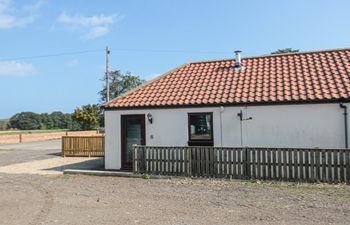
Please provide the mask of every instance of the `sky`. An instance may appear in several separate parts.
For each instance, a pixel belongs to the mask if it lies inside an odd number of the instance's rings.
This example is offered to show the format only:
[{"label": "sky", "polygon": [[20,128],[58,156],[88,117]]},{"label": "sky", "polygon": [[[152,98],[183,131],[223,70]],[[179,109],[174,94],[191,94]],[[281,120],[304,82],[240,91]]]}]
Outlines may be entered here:
[{"label": "sky", "polygon": [[234,0],[91,0],[73,0],[69,1],[51,0],[0,0],[0,118],[8,118],[18,112],[29,111],[40,113],[56,111],[73,112],[76,107],[100,102],[98,94],[103,85],[102,78],[105,72],[105,47],[109,46],[111,50],[110,59],[110,70],[128,71],[144,79],[149,80],[187,62],[213,59],[234,58],[234,50],[242,50],[242,57],[267,54],[278,49],[287,48],[299,49],[303,51],[350,47],[350,1],[346,0],[248,0],[244,1]]}]

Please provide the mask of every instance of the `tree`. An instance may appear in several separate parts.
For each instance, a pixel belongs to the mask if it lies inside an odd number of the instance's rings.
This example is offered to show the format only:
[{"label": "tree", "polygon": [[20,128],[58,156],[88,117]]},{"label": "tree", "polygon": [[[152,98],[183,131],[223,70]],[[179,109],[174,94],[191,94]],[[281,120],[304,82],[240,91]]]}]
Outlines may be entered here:
[{"label": "tree", "polygon": [[61,112],[52,112],[50,115],[50,117],[53,123],[53,128],[55,129],[59,129],[65,127],[64,114]]},{"label": "tree", "polygon": [[90,130],[98,128],[99,124],[99,121],[101,113],[100,107],[96,104],[91,105],[90,103],[89,105],[85,105],[80,108],[76,108],[73,114],[74,119],[81,122],[82,129],[86,130]]},{"label": "tree", "polygon": [[283,49],[278,49],[278,50],[271,53],[272,55],[277,54],[292,53],[300,52],[299,51],[299,49],[294,49],[294,50],[291,48],[285,48]]},{"label": "tree", "polygon": [[[128,91],[140,85],[146,81],[142,80],[139,76],[135,75],[133,75],[129,72],[123,73],[119,70],[117,70],[110,73],[110,78],[109,82],[110,86],[110,99],[111,99],[115,98]],[[105,102],[106,100],[106,87],[105,84],[103,88],[99,93],[101,102]],[[104,77],[103,81],[105,82],[106,78]]]},{"label": "tree", "polygon": [[76,131],[83,130],[82,126],[82,122],[81,122],[76,119],[75,118],[73,114],[71,114],[71,121],[72,121],[70,126],[69,129],[73,131]]},{"label": "tree", "polygon": [[41,128],[41,124],[40,115],[32,112],[24,112],[16,114],[10,118],[10,125],[13,129],[14,128],[22,130],[32,130],[39,129]]},{"label": "tree", "polygon": [[63,122],[60,124],[64,127],[59,129],[67,129],[72,130],[74,125],[73,126],[74,121],[73,114],[71,113],[64,113],[62,119],[63,117]]},{"label": "tree", "polygon": [[54,122],[52,120],[51,116],[47,113],[42,113],[41,115],[40,113],[40,118],[41,124],[40,129],[53,129],[54,127]]},{"label": "tree", "polygon": [[50,117],[53,123],[53,128],[56,129],[69,129],[72,122],[72,119],[71,114],[66,114],[58,111],[56,112],[52,112],[50,115]]},{"label": "tree", "polygon": [[9,124],[9,120],[7,119],[3,119],[1,120],[0,121],[0,130],[7,130],[8,129],[10,125]]},{"label": "tree", "polygon": [[[6,124],[0,120],[0,130],[6,128],[12,128],[24,130],[41,129],[41,130],[48,129],[61,129],[78,130],[82,130],[82,122],[76,119],[73,114],[69,113],[64,113],[57,111],[50,114],[46,113],[38,114],[30,112],[25,112],[19,113],[10,118],[10,120],[6,120]],[[100,122],[102,114],[100,112],[98,120]],[[96,105],[98,109],[99,110],[98,106]]]},{"label": "tree", "polygon": [[63,113],[59,111],[55,111],[57,112],[52,112],[51,114],[45,113],[39,114],[41,123],[40,129],[71,129],[73,120],[72,118],[72,114],[67,113]]}]

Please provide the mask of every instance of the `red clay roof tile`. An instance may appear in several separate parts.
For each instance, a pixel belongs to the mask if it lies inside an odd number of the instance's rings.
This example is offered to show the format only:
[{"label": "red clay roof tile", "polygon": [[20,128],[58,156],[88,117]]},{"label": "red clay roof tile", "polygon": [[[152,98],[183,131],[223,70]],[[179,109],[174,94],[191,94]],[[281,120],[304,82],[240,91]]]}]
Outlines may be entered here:
[{"label": "red clay roof tile", "polygon": [[320,100],[340,100],[345,99],[350,100],[350,49],[332,50],[253,57],[242,58],[243,69],[239,70],[234,68],[235,63],[233,59],[202,62],[189,63],[158,78],[153,81],[111,101],[105,105],[105,108],[142,107],[193,105],[230,104],[258,103],[300,101],[300,102]]}]

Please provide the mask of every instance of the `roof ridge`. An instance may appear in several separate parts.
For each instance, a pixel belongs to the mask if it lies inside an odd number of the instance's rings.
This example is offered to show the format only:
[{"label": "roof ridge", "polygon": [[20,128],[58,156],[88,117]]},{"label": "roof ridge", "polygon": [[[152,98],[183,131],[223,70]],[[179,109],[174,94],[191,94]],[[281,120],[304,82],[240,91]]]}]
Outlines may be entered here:
[{"label": "roof ridge", "polygon": [[121,99],[127,95],[128,95],[152,83],[157,81],[162,78],[177,71],[186,66],[190,64],[191,63],[185,63],[165,73],[150,80],[122,94],[118,96],[103,104],[103,107],[107,107],[110,103],[112,103],[117,100]]},{"label": "roof ridge", "polygon": [[[338,48],[328,49],[314,50],[298,52],[294,52],[275,54],[268,54],[252,56],[248,56],[242,57],[242,60],[245,59],[264,58],[275,57],[290,55],[299,55],[317,53],[328,52],[339,51],[343,51],[350,50],[350,47],[346,47],[348,48]],[[223,59],[206,60],[202,60],[189,62],[189,64],[193,64],[206,63],[214,62],[231,61],[235,59],[233,58],[225,58]]]}]

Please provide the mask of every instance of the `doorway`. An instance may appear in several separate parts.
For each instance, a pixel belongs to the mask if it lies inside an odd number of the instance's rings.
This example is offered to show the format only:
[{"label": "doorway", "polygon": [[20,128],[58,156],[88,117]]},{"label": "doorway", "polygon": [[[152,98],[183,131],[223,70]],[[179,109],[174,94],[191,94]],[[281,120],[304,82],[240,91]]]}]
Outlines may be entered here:
[{"label": "doorway", "polygon": [[146,144],[145,139],[145,115],[143,114],[141,114],[136,115],[122,115],[121,118],[121,155],[122,169],[127,170],[131,170],[132,168],[132,146],[135,144],[140,145],[144,145]]}]

